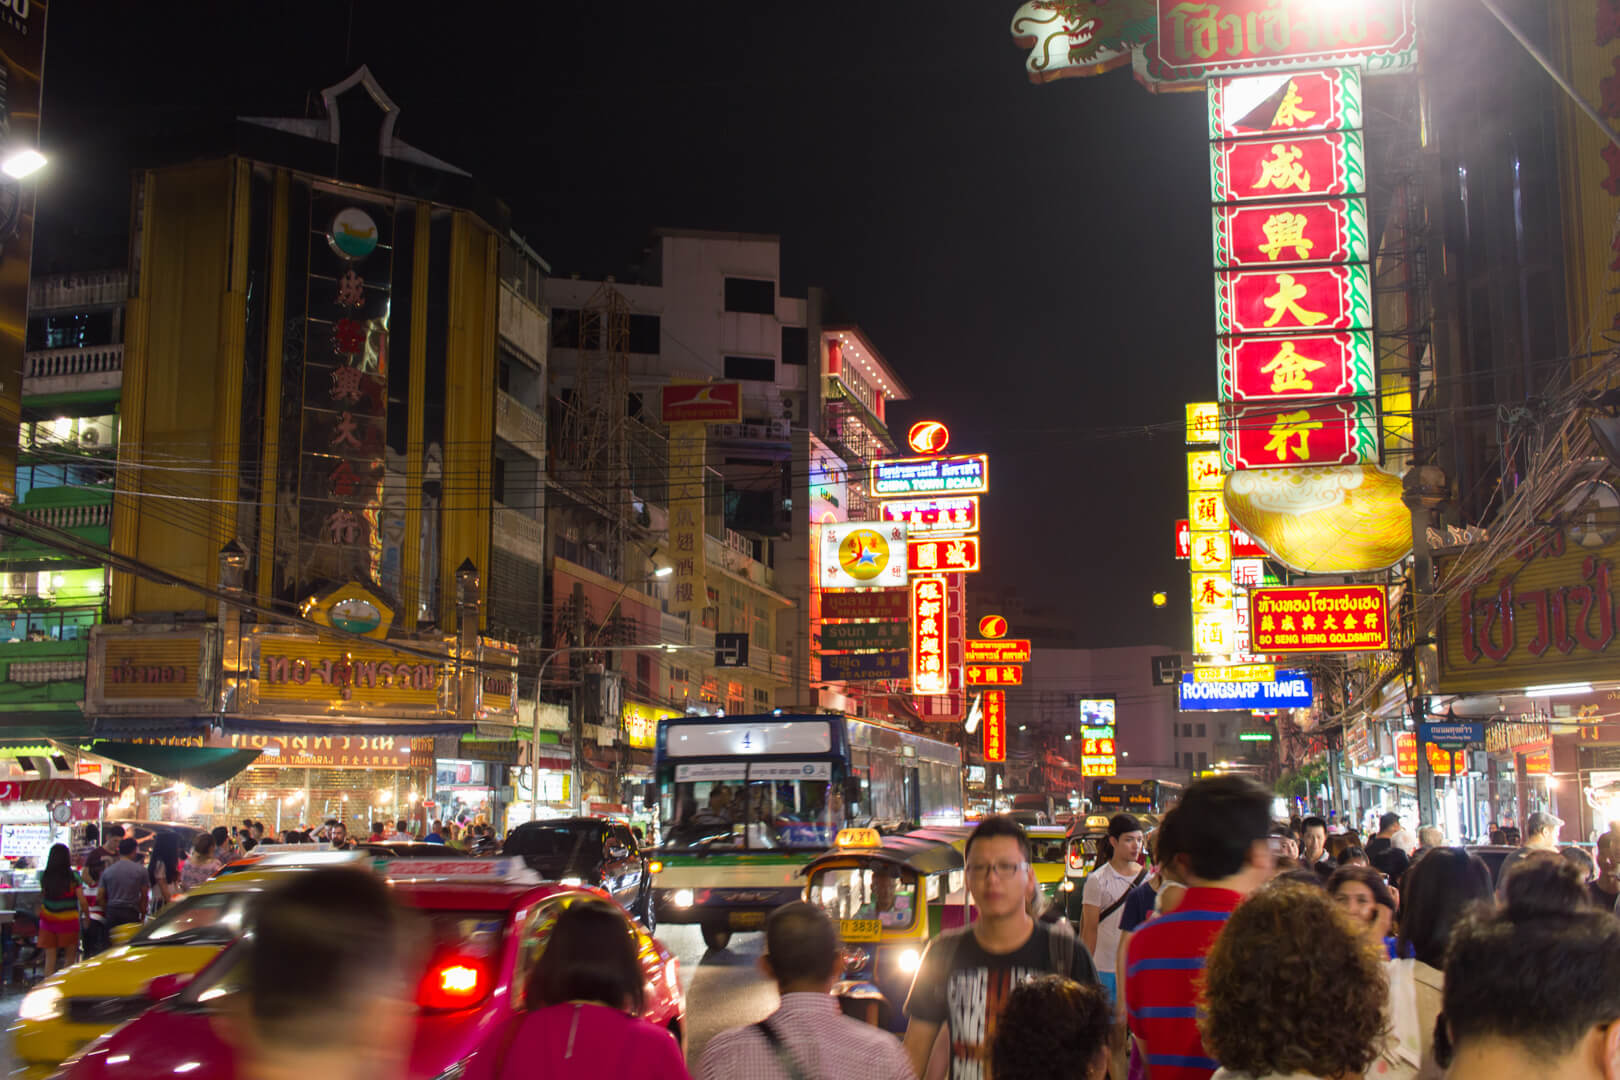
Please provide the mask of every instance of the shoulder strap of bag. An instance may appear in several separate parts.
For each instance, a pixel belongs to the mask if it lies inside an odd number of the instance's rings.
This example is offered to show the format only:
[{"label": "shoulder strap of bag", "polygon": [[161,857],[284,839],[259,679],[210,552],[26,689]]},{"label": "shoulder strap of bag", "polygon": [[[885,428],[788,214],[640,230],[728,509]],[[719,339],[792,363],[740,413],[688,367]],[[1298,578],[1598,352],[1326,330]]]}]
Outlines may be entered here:
[{"label": "shoulder strap of bag", "polygon": [[1145,866],[1139,873],[1128,888],[1106,908],[1099,915],[1098,920],[1099,924],[1105,920],[1125,903],[1131,892],[1141,884],[1147,875],[1148,871]]},{"label": "shoulder strap of bag", "polygon": [[792,1057],[779,1035],[766,1019],[753,1025],[761,1032],[780,1064],[791,1080],[808,1080]]}]

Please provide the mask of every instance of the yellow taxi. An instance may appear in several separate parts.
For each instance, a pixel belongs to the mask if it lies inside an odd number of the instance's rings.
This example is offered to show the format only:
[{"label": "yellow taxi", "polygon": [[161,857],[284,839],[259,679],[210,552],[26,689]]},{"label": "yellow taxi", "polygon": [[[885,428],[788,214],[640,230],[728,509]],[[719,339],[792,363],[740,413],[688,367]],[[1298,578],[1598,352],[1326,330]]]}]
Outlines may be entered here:
[{"label": "yellow taxi", "polygon": [[113,946],[44,980],[22,998],[16,1020],[9,1030],[18,1067],[11,1075],[22,1080],[42,1080],[55,1072],[59,1064],[96,1038],[140,1014],[156,1002],[173,994],[241,933],[247,908],[266,887],[290,873],[321,864],[324,860],[267,865],[206,882],[170,904],[159,916],[141,925],[130,924],[113,929]]},{"label": "yellow taxi", "polygon": [[1031,847],[1031,866],[1047,903],[1064,906],[1065,898],[1064,893],[1076,887],[1063,888],[1067,881],[1067,868],[1066,861],[1068,829],[1062,826],[1037,825],[1024,827]]}]

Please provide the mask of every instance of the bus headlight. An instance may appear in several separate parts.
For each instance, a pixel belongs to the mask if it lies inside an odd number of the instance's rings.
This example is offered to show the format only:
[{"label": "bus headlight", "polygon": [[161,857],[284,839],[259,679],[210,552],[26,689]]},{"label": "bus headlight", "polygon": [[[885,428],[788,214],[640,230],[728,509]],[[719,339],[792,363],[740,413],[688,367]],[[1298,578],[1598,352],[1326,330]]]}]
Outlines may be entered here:
[{"label": "bus headlight", "polygon": [[897,963],[901,972],[905,974],[914,974],[920,965],[921,955],[916,948],[906,948],[897,954]]},{"label": "bus headlight", "polygon": [[692,889],[681,889],[675,891],[671,898],[674,907],[685,908],[692,906],[694,899],[694,895]]}]

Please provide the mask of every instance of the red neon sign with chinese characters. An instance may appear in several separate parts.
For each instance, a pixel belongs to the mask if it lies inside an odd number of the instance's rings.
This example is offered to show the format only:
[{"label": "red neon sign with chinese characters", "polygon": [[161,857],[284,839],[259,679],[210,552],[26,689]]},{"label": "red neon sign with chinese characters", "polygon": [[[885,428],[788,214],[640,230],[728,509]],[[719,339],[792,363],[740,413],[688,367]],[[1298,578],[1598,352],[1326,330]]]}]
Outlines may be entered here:
[{"label": "red neon sign with chinese characters", "polygon": [[910,537],[928,533],[977,533],[979,529],[979,496],[961,496],[923,499],[885,501],[881,505],[882,520],[906,523]]},{"label": "red neon sign with chinese characters", "polygon": [[1224,270],[1216,273],[1217,334],[1280,334],[1369,328],[1371,316],[1371,282],[1366,264],[1264,270]]},{"label": "red neon sign with chinese characters", "polygon": [[912,633],[911,690],[918,694],[944,694],[949,688],[946,668],[947,654],[947,601],[945,579],[937,576],[917,577],[911,584],[912,606]]},{"label": "red neon sign with chinese characters", "polygon": [[980,568],[978,537],[965,537],[913,540],[908,541],[908,571],[914,574],[977,572]]},{"label": "red neon sign with chinese characters", "polygon": [[1261,654],[1382,650],[1389,647],[1387,593],[1381,584],[1324,587],[1272,587],[1255,589],[1251,594],[1251,631],[1254,651]]},{"label": "red neon sign with chinese characters", "polygon": [[1276,405],[1234,409],[1227,420],[1226,447],[1235,470],[1293,467],[1303,465],[1357,464],[1372,460],[1377,448],[1372,429],[1374,419],[1363,401],[1341,401],[1323,404],[1293,407]]},{"label": "red neon sign with chinese characters", "polygon": [[967,686],[1003,685],[1021,685],[1023,672],[1021,665],[1015,664],[993,665],[967,664],[965,668]]},{"label": "red neon sign with chinese characters", "polygon": [[1210,79],[1209,96],[1211,137],[1218,139],[1251,137],[1279,133],[1301,134],[1361,126],[1360,107],[1360,71],[1353,68],[1325,68],[1281,74],[1227,77]]},{"label": "red neon sign with chinese characters", "polygon": [[1217,346],[1220,366],[1222,399],[1227,402],[1270,401],[1303,398],[1317,399],[1371,395],[1374,391],[1374,360],[1372,334],[1366,331],[1344,331],[1328,333],[1218,339]]},{"label": "red neon sign with chinese characters", "polygon": [[[1231,559],[1261,559],[1269,557],[1268,552],[1257,543],[1245,532],[1234,525],[1229,528],[1231,541],[1230,554]],[[1176,559],[1190,559],[1191,551],[1191,531],[1187,519],[1179,519],[1176,524]]]},{"label": "red neon sign with chinese characters", "polygon": [[983,758],[988,763],[997,763],[1006,761],[1006,722],[1005,695],[1003,691],[991,690],[983,694]]},{"label": "red neon sign with chinese characters", "polygon": [[1341,198],[1282,204],[1248,205],[1238,204],[1217,207],[1213,210],[1216,266],[1269,266],[1289,264],[1364,261],[1368,256],[1367,226],[1363,201]]},{"label": "red neon sign with chinese characters", "polygon": [[1418,771],[1418,754],[1416,733],[1411,732],[1402,732],[1397,734],[1395,739],[1396,759],[1396,775],[1404,777],[1415,777]]},{"label": "red neon sign with chinese characters", "polygon": [[1348,131],[1299,136],[1288,135],[1244,141],[1211,143],[1213,203],[1304,197],[1356,195],[1364,191],[1365,163],[1361,133]]}]

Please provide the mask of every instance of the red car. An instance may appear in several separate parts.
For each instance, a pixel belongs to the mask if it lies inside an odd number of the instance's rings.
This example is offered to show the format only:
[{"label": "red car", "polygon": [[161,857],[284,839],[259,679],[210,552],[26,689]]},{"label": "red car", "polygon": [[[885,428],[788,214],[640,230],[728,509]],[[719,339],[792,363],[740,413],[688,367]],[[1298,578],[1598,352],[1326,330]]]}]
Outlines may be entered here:
[{"label": "red car", "polygon": [[[543,961],[543,950],[556,915],[575,899],[604,896],[595,890],[541,883],[514,859],[401,860],[386,870],[401,901],[422,911],[434,929],[434,948],[418,989],[419,1013],[407,1080],[454,1080],[483,1041],[523,1007],[523,989],[534,964]],[[97,1040],[65,1065],[59,1076],[71,1080],[168,1080],[183,1074],[190,1080],[219,1080],[237,1075],[234,1049],[219,1038],[210,1020],[233,995],[243,992],[245,945],[240,939],[201,971],[189,984],[139,1017]],[[626,915],[626,922],[638,936],[648,989],[645,1018],[670,1030],[680,1042],[686,1025],[676,957]]]}]

